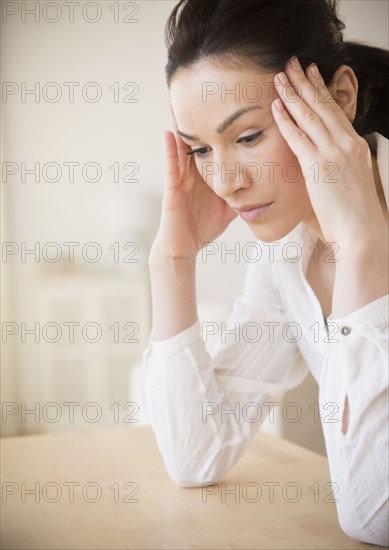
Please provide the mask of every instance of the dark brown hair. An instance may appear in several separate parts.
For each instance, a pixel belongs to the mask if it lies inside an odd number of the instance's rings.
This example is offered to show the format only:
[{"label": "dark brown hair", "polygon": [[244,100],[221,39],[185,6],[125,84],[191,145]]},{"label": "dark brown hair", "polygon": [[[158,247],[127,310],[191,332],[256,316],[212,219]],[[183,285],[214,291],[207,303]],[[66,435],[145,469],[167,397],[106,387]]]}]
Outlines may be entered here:
[{"label": "dark brown hair", "polygon": [[338,17],[338,0],[180,0],[171,13],[166,26],[165,37],[168,50],[168,62],[166,66],[167,82],[169,86],[176,72],[189,67],[200,59],[215,58],[227,64],[237,59],[266,71],[280,72],[290,57],[297,55],[304,70],[312,61],[317,64],[327,86],[331,84],[335,72],[344,63],[354,70],[359,83],[356,115],[353,125],[359,136],[376,131],[389,139],[389,116],[388,112],[389,82],[389,51],[360,42],[344,41],[342,32],[346,25]]}]

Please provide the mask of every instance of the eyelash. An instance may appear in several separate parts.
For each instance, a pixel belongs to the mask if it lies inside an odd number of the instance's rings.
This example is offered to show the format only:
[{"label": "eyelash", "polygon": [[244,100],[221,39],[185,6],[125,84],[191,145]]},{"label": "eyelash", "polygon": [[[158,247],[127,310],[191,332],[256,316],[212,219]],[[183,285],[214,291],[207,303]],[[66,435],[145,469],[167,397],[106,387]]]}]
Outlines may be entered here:
[{"label": "eyelash", "polygon": [[[244,147],[249,147],[256,143],[258,137],[262,136],[262,131],[256,133],[249,136],[246,136],[238,140],[237,143],[242,143]],[[194,150],[192,150],[186,154],[190,156],[193,155],[200,158],[205,157],[208,152],[207,152],[205,147]],[[248,141],[243,141],[245,140],[250,140]]]}]

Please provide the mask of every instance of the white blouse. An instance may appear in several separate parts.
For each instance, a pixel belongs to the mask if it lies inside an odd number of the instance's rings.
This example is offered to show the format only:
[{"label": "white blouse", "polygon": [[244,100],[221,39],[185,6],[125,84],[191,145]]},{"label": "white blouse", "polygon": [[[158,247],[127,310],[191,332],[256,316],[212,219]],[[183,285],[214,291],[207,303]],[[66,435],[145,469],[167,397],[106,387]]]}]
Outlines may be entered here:
[{"label": "white blouse", "polygon": [[[143,355],[143,378],[145,398],[151,424],[169,476],[178,486],[189,487],[220,481],[244,452],[274,403],[279,403],[284,393],[300,384],[310,370],[319,385],[319,409],[325,440],[331,478],[341,528],[352,538],[377,545],[388,546],[388,486],[388,323],[389,295],[383,296],[340,319],[329,316],[326,323],[318,300],[305,278],[305,271],[316,237],[306,226],[301,224],[272,247],[257,240],[262,252],[259,260],[248,263],[243,294],[235,299],[232,314],[226,322],[223,336],[216,344],[212,355],[207,351],[199,320],[181,332],[162,341],[154,341],[152,333]],[[365,136],[371,147],[377,149],[377,164],[388,204],[388,176],[389,140],[376,132]],[[349,401],[349,422],[346,434],[342,432],[343,409],[346,393]]]}]

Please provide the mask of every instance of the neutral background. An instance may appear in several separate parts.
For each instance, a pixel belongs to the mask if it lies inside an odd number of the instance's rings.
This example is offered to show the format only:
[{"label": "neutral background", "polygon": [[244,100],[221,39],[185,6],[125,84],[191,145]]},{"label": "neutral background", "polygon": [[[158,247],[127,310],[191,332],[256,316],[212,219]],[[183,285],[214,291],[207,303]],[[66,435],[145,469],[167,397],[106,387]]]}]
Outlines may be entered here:
[{"label": "neutral background", "polygon": [[[2,179],[3,292],[2,398],[3,404],[2,435],[71,429],[88,426],[84,413],[74,424],[63,414],[59,421],[51,421],[64,402],[97,402],[104,412],[101,422],[112,423],[114,402],[122,414],[127,400],[137,402],[140,422],[147,422],[140,385],[140,358],[150,330],[150,304],[146,258],[158,225],[165,165],[162,132],[171,127],[164,73],[166,54],[163,36],[165,22],[176,1],[151,0],[134,2],[79,2],[74,8],[74,22],[70,22],[69,9],[64,2],[3,2],[2,27]],[[241,292],[247,262],[230,255],[224,264],[219,253],[203,262],[200,255],[197,268],[199,311],[202,320],[225,320],[237,295]],[[388,2],[384,0],[341,0],[340,11],[346,24],[346,38],[361,40],[388,48]],[[319,452],[325,452],[320,427],[310,421],[305,424],[268,427]],[[241,220],[237,218],[216,242],[230,249],[253,240],[253,236]],[[311,376],[285,400],[298,400],[308,406],[317,400],[317,388]],[[79,250],[92,241],[103,254],[97,262],[86,260]],[[93,325],[87,341],[78,332],[89,323],[99,323],[102,338],[93,343]],[[131,331],[126,322],[136,323],[139,328],[137,343],[124,341]],[[124,261],[131,249],[124,250],[127,242],[137,243],[136,262]],[[77,322],[75,342],[71,342],[66,327]],[[69,262],[68,242],[76,243],[74,261]],[[74,163],[74,181],[70,181],[67,163]],[[131,176],[137,181],[123,181],[135,166],[140,170]],[[119,331],[118,342],[113,341],[115,322]],[[74,100],[69,99],[70,83],[74,83]],[[60,248],[62,261],[51,261]],[[102,178],[94,181],[97,165]],[[101,91],[101,99],[94,101],[96,90]],[[36,167],[36,175],[24,171]],[[62,333],[54,343],[59,325]],[[55,402],[50,411],[43,406]],[[24,252],[34,248],[35,256]],[[35,414],[24,414],[32,408]]]}]

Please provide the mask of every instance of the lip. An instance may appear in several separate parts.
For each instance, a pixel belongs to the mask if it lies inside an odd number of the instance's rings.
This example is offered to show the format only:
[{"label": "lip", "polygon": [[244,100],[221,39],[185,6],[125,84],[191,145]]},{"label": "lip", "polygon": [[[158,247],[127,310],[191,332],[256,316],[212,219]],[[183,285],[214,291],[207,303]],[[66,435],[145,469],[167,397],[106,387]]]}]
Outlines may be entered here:
[{"label": "lip", "polygon": [[269,209],[274,202],[274,201],[268,203],[263,203],[255,205],[247,206],[237,209],[235,209],[239,214],[242,219],[246,221],[251,221],[255,219],[261,215]]},{"label": "lip", "polygon": [[240,208],[235,208],[233,209],[239,212],[249,211],[254,209],[257,208],[261,208],[264,206],[266,206],[272,203],[259,203],[261,204],[256,204],[244,206]]}]

